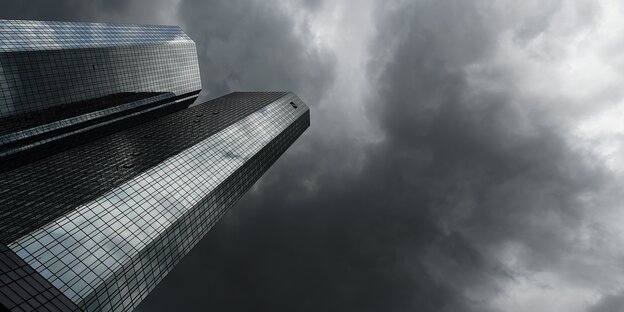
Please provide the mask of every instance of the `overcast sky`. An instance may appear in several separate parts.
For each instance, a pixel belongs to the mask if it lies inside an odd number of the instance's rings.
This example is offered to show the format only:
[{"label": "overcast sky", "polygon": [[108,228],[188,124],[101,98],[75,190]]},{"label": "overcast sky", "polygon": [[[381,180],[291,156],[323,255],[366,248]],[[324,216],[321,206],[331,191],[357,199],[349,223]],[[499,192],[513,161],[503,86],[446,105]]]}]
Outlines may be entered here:
[{"label": "overcast sky", "polygon": [[617,0],[532,0],[470,1],[466,0],[360,1],[187,0],[89,1],[0,1],[0,18],[12,18],[165,24],[179,24],[197,44],[203,84],[203,101],[234,91],[255,90],[292,90],[311,107],[311,127],[207,236],[143,302],[138,311],[571,311],[621,311],[624,304],[624,195],[624,2]]}]

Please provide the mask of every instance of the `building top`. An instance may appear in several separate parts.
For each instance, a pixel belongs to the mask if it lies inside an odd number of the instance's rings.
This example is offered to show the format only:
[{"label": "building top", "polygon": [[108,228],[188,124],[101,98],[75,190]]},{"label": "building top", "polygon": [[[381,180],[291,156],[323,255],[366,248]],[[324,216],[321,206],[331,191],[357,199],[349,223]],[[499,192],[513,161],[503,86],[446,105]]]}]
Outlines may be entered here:
[{"label": "building top", "polygon": [[[110,135],[106,137],[0,174],[0,241],[6,244],[72,210],[77,206],[94,199],[111,189],[205,139],[250,114],[282,98],[288,98],[286,92],[237,92],[207,102]],[[308,110],[304,107],[298,110]]]},{"label": "building top", "polygon": [[192,42],[179,26],[142,25],[130,24],[112,24],[77,22],[39,21],[21,20],[0,20],[0,52],[25,51],[52,50],[78,48],[94,48],[130,45],[155,44],[187,42]]},{"label": "building top", "polygon": [[310,125],[309,108],[291,92],[237,92],[188,108],[196,100],[201,88],[195,43],[175,26],[127,25],[0,20],[0,310],[21,311],[130,311],[141,301]]},{"label": "building top", "polygon": [[187,107],[196,99],[201,89],[201,83],[195,44],[178,26],[166,26],[12,20],[0,20],[0,172],[8,170],[133,125]]}]

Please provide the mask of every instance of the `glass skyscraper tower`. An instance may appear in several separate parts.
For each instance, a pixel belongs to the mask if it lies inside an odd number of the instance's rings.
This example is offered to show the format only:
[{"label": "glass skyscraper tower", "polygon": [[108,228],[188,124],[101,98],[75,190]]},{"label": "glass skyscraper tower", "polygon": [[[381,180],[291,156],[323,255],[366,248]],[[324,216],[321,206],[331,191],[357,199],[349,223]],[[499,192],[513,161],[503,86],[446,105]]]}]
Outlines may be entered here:
[{"label": "glass skyscraper tower", "polygon": [[309,108],[291,92],[237,92],[191,107],[201,89],[195,44],[178,26],[159,26],[0,20],[0,305],[11,311],[131,311],[301,134],[309,125]]}]

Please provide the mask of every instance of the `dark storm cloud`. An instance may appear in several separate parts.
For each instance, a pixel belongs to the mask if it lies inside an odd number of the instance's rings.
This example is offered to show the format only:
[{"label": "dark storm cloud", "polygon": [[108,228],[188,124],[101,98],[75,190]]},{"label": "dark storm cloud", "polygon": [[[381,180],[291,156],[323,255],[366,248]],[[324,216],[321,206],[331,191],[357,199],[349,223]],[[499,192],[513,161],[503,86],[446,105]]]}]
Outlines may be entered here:
[{"label": "dark storm cloud", "polygon": [[[531,111],[531,106],[516,107],[511,103],[515,94],[477,90],[468,86],[464,67],[488,57],[495,30],[488,29],[473,4],[458,4],[453,1],[442,1],[427,7],[426,14],[418,4],[409,9],[383,17],[382,22],[388,20],[385,32],[403,33],[398,42],[394,57],[381,71],[379,77],[379,100],[385,104],[370,109],[381,116],[381,122],[388,138],[384,147],[375,151],[379,156],[370,165],[379,166],[387,173],[399,172],[397,187],[416,186],[433,196],[423,204],[443,211],[432,213],[443,215],[453,205],[467,205],[467,216],[480,231],[492,226],[514,231],[516,227],[512,223],[523,222],[508,215],[519,213],[531,219],[533,210],[558,209],[561,217],[574,216],[574,204],[569,200],[582,189],[599,185],[598,176],[583,165],[581,159],[570,150],[550,116],[541,116]],[[405,20],[404,15],[410,15],[411,23],[393,28],[395,20]],[[530,135],[519,132],[520,127],[531,128]],[[531,200],[544,200],[549,202],[539,203]],[[410,170],[398,170],[407,165]]]},{"label": "dark storm cloud", "polygon": [[592,312],[616,312],[621,311],[624,304],[624,294],[620,294],[616,295],[609,295],[604,297],[588,311]]},{"label": "dark storm cloud", "polygon": [[[507,270],[491,252],[512,241],[527,249],[519,261],[536,270],[552,271],[572,250],[567,234],[581,223],[575,194],[601,186],[601,172],[592,170],[566,144],[555,121],[532,111],[531,107],[513,106],[514,92],[471,89],[465,68],[473,63],[487,62],[496,43],[497,29],[476,3],[452,1],[423,1],[388,12],[379,6],[377,28],[380,35],[371,44],[370,79],[378,88],[375,98],[364,105],[385,133],[385,140],[358,151],[367,155],[363,168],[346,174],[341,169],[351,161],[339,147],[304,139],[296,144],[310,144],[308,154],[291,154],[281,159],[260,184],[195,250],[164,283],[144,305],[145,310],[189,309],[198,305],[226,311],[268,310],[281,311],[491,311],[488,301],[502,290],[503,284],[521,277]],[[270,11],[233,5],[220,6],[205,19],[216,46],[225,45],[229,55],[225,63],[207,65],[218,75],[205,78],[229,77],[219,91],[247,85],[266,87],[273,83],[258,78],[267,70],[239,49],[237,41],[259,42],[244,34],[248,20],[263,22]],[[222,13],[222,7],[231,8],[225,12],[246,12],[244,21]],[[337,134],[320,130],[314,133],[328,141]],[[180,288],[180,301],[166,297],[173,288]],[[304,184],[308,178],[318,182],[312,191]],[[528,40],[536,28],[518,35]],[[281,35],[284,29],[260,28]],[[314,68],[305,63],[293,68]],[[328,166],[336,171],[315,171]],[[230,25],[221,31],[216,25]],[[266,58],[262,47],[259,58]],[[219,61],[218,52],[210,57]],[[238,33],[241,39],[230,38]],[[186,9],[196,11],[196,5]]]},{"label": "dark storm cloud", "polygon": [[[570,235],[583,221],[576,195],[600,188],[605,182],[603,172],[591,166],[566,143],[558,120],[533,109],[535,102],[518,105],[515,90],[473,87],[467,68],[492,59],[503,21],[492,15],[486,1],[418,1],[402,4],[378,3],[373,18],[377,35],[370,44],[368,71],[373,97],[353,106],[363,110],[384,138],[369,144],[356,144],[345,134],[350,123],[334,124],[342,118],[324,119],[318,112],[350,99],[326,99],[336,78],[336,56],[314,45],[306,20],[306,12],[313,14],[328,4],[321,1],[299,1],[300,10],[285,10],[272,1],[181,1],[177,19],[197,43],[205,100],[235,90],[292,90],[312,107],[312,126],[249,193],[148,297],[138,311],[494,311],[488,301],[522,276],[499,262],[496,252],[511,242],[523,247],[516,260],[534,271],[551,272],[567,269],[571,283],[588,284],[594,272],[581,265],[571,268],[562,262],[574,252],[575,244]],[[163,7],[125,3],[68,1],[51,3],[5,5],[2,18],[65,19],[160,23],[154,14]],[[515,28],[513,37],[524,45],[548,28],[561,3],[549,0],[541,11]],[[623,300],[615,295],[605,297],[593,311],[612,311]],[[600,13],[590,5],[584,11],[577,25],[589,23]],[[501,81],[513,81],[512,73],[491,68],[486,74]],[[354,113],[335,109],[336,114]]]},{"label": "dark storm cloud", "polygon": [[132,1],[116,0],[57,0],[53,1],[41,0],[24,1],[16,0],[0,0],[0,18],[9,19],[20,19],[66,21],[103,22],[149,24],[175,24],[175,3],[167,0],[136,0]]},{"label": "dark storm cloud", "polygon": [[23,19],[46,20],[92,21],[105,13],[123,10],[125,1],[120,1],[116,0],[112,1],[100,1],[96,0],[90,1],[73,0],[59,1],[36,0],[32,1],[2,1],[2,8],[1,17],[7,19]]},{"label": "dark storm cloud", "polygon": [[[576,247],[569,234],[582,225],[581,205],[577,201],[577,195],[599,189],[605,183],[604,172],[587,165],[582,155],[575,153],[564,138],[554,116],[540,115],[531,103],[513,104],[518,95],[510,91],[490,91],[469,86],[467,68],[474,63],[487,63],[495,46],[499,30],[483,12],[487,4],[481,2],[423,1],[389,13],[380,19],[381,33],[399,34],[389,42],[387,37],[379,37],[377,45],[396,45],[392,59],[381,68],[371,67],[380,87],[377,100],[385,103],[370,109],[381,116],[380,121],[388,139],[380,148],[375,150],[370,165],[372,170],[382,170],[375,176],[388,178],[387,183],[396,189],[394,196],[408,198],[402,202],[412,210],[421,210],[424,217],[442,237],[454,240],[454,244],[441,244],[436,241],[425,242],[425,246],[435,250],[437,256],[429,260],[428,250],[419,256],[439,282],[463,294],[469,294],[483,285],[488,285],[477,298],[485,300],[495,296],[502,280],[515,279],[514,273],[502,270],[491,251],[511,242],[522,245],[526,253],[519,261],[537,271],[557,271],[562,260],[574,253]],[[410,226],[398,219],[396,224]],[[507,73],[497,73],[503,79]],[[409,195],[420,192],[422,196]]]},{"label": "dark storm cloud", "polygon": [[[312,45],[304,23],[302,28],[294,19],[286,15],[275,2],[251,1],[212,1],[188,0],[181,3],[179,9],[180,20],[189,35],[197,44],[204,90],[202,95],[203,99],[213,98],[237,90],[289,90],[294,91],[305,100],[314,103],[319,101],[324,91],[332,83],[332,56],[323,53]],[[305,7],[315,8],[319,6],[315,1],[305,1]]]}]

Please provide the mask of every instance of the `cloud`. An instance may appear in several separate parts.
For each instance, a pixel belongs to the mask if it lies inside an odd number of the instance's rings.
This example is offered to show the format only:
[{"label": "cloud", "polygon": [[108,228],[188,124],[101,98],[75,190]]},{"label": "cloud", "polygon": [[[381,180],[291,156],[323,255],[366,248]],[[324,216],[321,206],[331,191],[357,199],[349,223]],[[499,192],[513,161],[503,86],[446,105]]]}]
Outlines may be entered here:
[{"label": "cloud", "polygon": [[234,1],[182,1],[179,8],[180,19],[188,33],[197,43],[204,88],[204,98],[212,98],[237,90],[287,90],[294,91],[306,100],[312,103],[318,102],[327,86],[332,83],[332,57],[325,52],[317,49],[305,39],[310,35],[297,22],[291,19],[274,2]]},{"label": "cloud", "polygon": [[614,1],[456,1],[448,0],[332,2],[328,1],[212,1],[184,0],[177,2],[87,2],[65,1],[25,5],[20,2],[2,7],[6,18],[62,19],[181,24],[197,43],[204,89],[202,100],[238,90],[292,90],[312,107],[312,126],[229,214],[205,238],[140,306],[139,311],[199,310],[348,311],[586,311],[609,311],[618,305],[622,285],[621,224],[622,150],[622,98],[621,17],[622,5]]},{"label": "cloud", "polygon": [[616,295],[607,295],[603,297],[600,301],[593,306],[591,308],[589,311],[594,312],[614,312],[621,311],[622,307],[624,304],[624,297],[621,293]]},{"label": "cloud", "polygon": [[49,20],[70,21],[101,22],[135,23],[152,24],[176,24],[175,17],[171,15],[171,6],[177,2],[164,0],[152,1],[143,0],[127,1],[114,0],[110,1],[96,0],[67,0],[55,1],[35,0],[26,2],[17,0],[6,0],[2,2],[2,18],[11,19]]},{"label": "cloud", "polygon": [[[603,228],[590,215],[602,208],[581,199],[596,196],[613,181],[611,172],[596,164],[597,160],[578,149],[579,142],[569,136],[575,124],[587,117],[587,113],[569,112],[565,108],[585,106],[589,103],[569,102],[562,89],[533,91],[530,102],[526,98],[524,74],[515,62],[538,62],[544,77],[557,71],[558,62],[547,58],[533,59],[538,43],[558,43],[593,28],[598,13],[591,19],[569,18],[579,11],[577,6],[558,3],[551,13],[546,13],[549,19],[573,21],[572,26],[549,25],[532,36],[526,35],[523,23],[496,24],[500,9],[485,2],[421,1],[402,6],[397,10],[382,13],[379,32],[397,34],[390,38],[383,36],[377,39],[376,47],[393,47],[390,58],[386,49],[377,48],[381,62],[371,65],[373,77],[380,87],[377,101],[384,101],[385,105],[371,106],[370,110],[382,116],[381,123],[388,139],[373,164],[381,165],[383,172],[375,177],[385,177],[395,172],[401,175],[396,187],[405,191],[417,190],[426,194],[424,202],[416,198],[408,202],[428,211],[429,222],[437,225],[439,230],[461,237],[462,244],[474,250],[480,259],[487,259],[480,268],[464,263],[449,268],[445,263],[457,255],[457,248],[443,248],[437,243],[433,246],[440,251],[428,272],[439,274],[439,280],[455,285],[460,293],[490,307],[508,311],[541,310],[556,306],[564,310],[583,310],[603,291],[620,282],[620,277],[606,277],[603,267],[618,271],[612,264],[621,260],[608,249],[587,248],[591,242],[620,240],[619,236]],[[541,11],[519,8],[523,16],[507,18],[520,21]],[[560,56],[571,62],[576,61],[571,49],[561,46]],[[485,280],[455,281],[463,274],[474,275]],[[515,41],[510,53],[507,39],[516,37],[522,32],[523,42]],[[599,8],[583,3],[578,7],[591,8],[588,12],[600,12]],[[594,106],[602,95],[599,91],[590,102]],[[536,296],[522,298],[521,291],[533,292]],[[511,53],[518,53],[527,58],[509,58]],[[554,92],[562,92],[561,98],[553,97]],[[561,88],[561,83],[551,85]]]},{"label": "cloud", "polygon": [[[326,114],[298,145],[304,145],[278,162],[258,185],[185,261],[206,261],[197,283],[209,283],[215,308],[235,311],[250,309],[294,310],[431,311],[513,311],[558,309],[583,312],[603,293],[619,283],[617,263],[621,257],[609,247],[620,238],[598,218],[589,217],[605,204],[594,200],[609,195],[614,203],[618,195],[606,191],[613,187],[613,173],[597,163],[592,153],[587,153],[573,134],[575,125],[588,117],[587,102],[596,103],[605,95],[598,89],[583,99],[569,95],[559,70],[562,63],[578,61],[574,48],[564,45],[588,31],[601,32],[596,21],[604,16],[599,4],[548,2],[545,9],[536,2],[492,4],[488,2],[425,1],[372,3],[370,12],[376,35],[355,32],[354,36],[368,36],[366,66],[359,69],[372,89],[357,103],[345,102],[340,104],[364,113],[354,120],[369,122],[361,130],[376,139],[353,143],[347,139],[358,137],[357,124],[330,125]],[[199,293],[181,295],[186,309],[200,302],[202,297]],[[353,65],[337,69],[335,86],[345,82]],[[330,37],[325,48],[336,48],[332,29],[310,29]],[[174,274],[166,283],[180,287],[189,281]],[[335,52],[339,65],[349,61],[349,53]],[[348,112],[336,108],[335,118],[349,118]],[[179,267],[189,275],[193,264],[182,263]],[[331,111],[322,99],[316,110]],[[548,78],[541,83],[537,72]],[[327,95],[341,94],[332,88]]]}]

